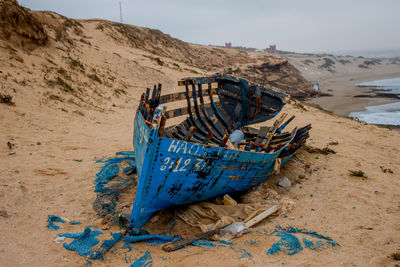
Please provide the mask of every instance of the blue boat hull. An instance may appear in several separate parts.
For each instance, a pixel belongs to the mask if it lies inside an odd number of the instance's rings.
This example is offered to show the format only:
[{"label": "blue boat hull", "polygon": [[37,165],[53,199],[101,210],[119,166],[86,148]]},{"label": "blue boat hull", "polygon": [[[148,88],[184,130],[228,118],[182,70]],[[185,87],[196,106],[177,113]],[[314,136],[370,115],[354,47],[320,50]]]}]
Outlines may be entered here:
[{"label": "blue boat hull", "polygon": [[[134,122],[134,143],[138,181],[138,186],[130,220],[130,227],[141,227],[158,211],[169,207],[202,201],[223,195],[244,191],[264,181],[274,173],[274,168],[278,168],[289,160],[308,137],[309,125],[287,132],[281,132],[294,117],[294,115],[285,122],[286,114],[282,114],[271,127],[262,127],[258,130],[247,126],[263,122],[276,116],[285,104],[285,94],[247,81],[241,78],[222,74],[215,74],[211,76],[187,78],[178,82],[178,86],[184,86],[186,90],[161,96],[161,84],[154,86],[151,97],[149,88],[142,95]],[[188,115],[181,123],[165,127],[167,119],[180,117]],[[167,103],[186,100],[186,106],[172,109],[167,110]]]},{"label": "blue boat hull", "polygon": [[[130,220],[130,227],[141,227],[158,211],[169,207],[202,201],[227,194],[244,191],[264,181],[274,173],[274,164],[276,159],[285,147],[273,153],[258,153],[247,151],[233,150],[220,147],[212,147],[180,140],[158,137],[157,129],[148,128],[141,112],[137,111],[134,123],[134,144],[136,155],[136,162],[138,178],[138,186]],[[293,155],[289,155],[282,160],[281,165],[285,164]]]}]

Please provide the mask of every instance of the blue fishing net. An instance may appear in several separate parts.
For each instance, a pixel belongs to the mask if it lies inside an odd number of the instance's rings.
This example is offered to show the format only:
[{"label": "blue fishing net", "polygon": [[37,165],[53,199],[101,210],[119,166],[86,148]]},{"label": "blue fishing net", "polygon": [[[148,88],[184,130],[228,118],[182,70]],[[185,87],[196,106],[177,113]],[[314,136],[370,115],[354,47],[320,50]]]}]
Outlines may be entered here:
[{"label": "blue fishing net", "polygon": [[180,238],[178,236],[174,236],[154,235],[140,235],[138,236],[124,236],[124,241],[128,243],[134,243],[143,241],[154,244],[161,244],[176,240]]},{"label": "blue fishing net", "polygon": [[215,247],[217,246],[213,243],[207,240],[197,240],[197,239],[193,241],[192,245],[200,247]]},{"label": "blue fishing net", "polygon": [[134,151],[122,151],[116,153],[116,157],[103,160],[97,160],[98,163],[102,163],[103,165],[100,170],[96,175],[97,178],[94,180],[95,186],[95,192],[97,193],[97,197],[93,204],[94,210],[101,216],[111,215],[111,218],[116,218],[117,201],[120,194],[132,187],[136,184],[136,180],[133,174],[136,172],[135,157]]},{"label": "blue fishing net", "polygon": [[102,232],[97,230],[92,231],[90,226],[89,226],[84,229],[84,232],[80,233],[69,233],[59,234],[60,237],[64,237],[74,239],[71,243],[63,243],[63,245],[67,250],[76,251],[79,255],[84,256],[90,256],[94,253],[93,252],[92,248],[99,243],[99,240],[95,237],[102,234]]},{"label": "blue fishing net", "polygon": [[112,238],[107,240],[104,240],[100,246],[100,247],[94,250],[90,255],[90,259],[98,260],[99,259],[103,260],[104,259],[104,255],[124,236],[120,233],[111,233]]},{"label": "blue fishing net", "polygon": [[61,227],[53,223],[57,222],[64,223],[65,223],[65,221],[59,217],[54,215],[48,215],[48,220],[47,218],[48,223],[47,228],[50,230],[57,230]]},{"label": "blue fishing net", "polygon": [[[104,164],[101,169],[96,175],[97,177],[94,182],[96,184],[95,188],[95,192],[100,193],[107,193],[111,194],[121,186],[120,184],[123,184],[129,182],[127,181],[132,179],[124,177],[120,175],[120,168],[122,163],[125,163],[129,165],[122,170],[123,174],[127,175],[131,175],[136,171],[135,158],[135,151],[122,151],[115,154],[118,156],[124,156],[120,157],[111,158],[104,160],[97,160],[98,163],[102,163]],[[120,178],[119,184],[116,186],[105,187],[112,180],[118,180],[115,178]]]},{"label": "blue fishing net", "polygon": [[[47,228],[50,230],[56,230],[60,229],[60,226],[56,225],[55,222],[64,223],[65,223],[65,220],[57,216],[53,215],[48,215],[47,223],[48,221]],[[69,221],[69,224],[74,225],[81,224],[81,222],[75,221]]]},{"label": "blue fishing net", "polygon": [[[334,241],[330,238],[317,233],[317,232],[306,230],[308,229],[301,229],[295,228],[290,226],[286,228],[284,228],[277,226],[275,231],[271,232],[280,238],[280,240],[272,245],[272,247],[267,251],[267,255],[279,254],[279,252],[283,252],[288,255],[293,255],[303,250],[303,246],[302,246],[300,241],[296,234],[301,234],[309,237],[301,237],[305,247],[318,251],[318,248],[325,248],[329,247],[340,246],[339,244]],[[312,239],[316,239],[313,241],[307,238],[314,238]]]},{"label": "blue fishing net", "polygon": [[290,233],[300,233],[308,235],[312,237],[320,239],[325,240],[327,244],[329,244],[333,246],[340,245],[334,241],[330,238],[317,233],[317,232],[306,230],[308,229],[300,229],[292,227],[282,228],[278,226],[280,230]]},{"label": "blue fishing net", "polygon": [[267,255],[269,254],[274,255],[272,254],[277,254],[281,251],[288,255],[293,255],[297,253],[303,249],[298,238],[295,235],[281,231],[276,233],[276,235],[281,238],[278,242],[274,243],[270,249],[268,250]]},{"label": "blue fishing net", "polygon": [[144,255],[138,259],[132,264],[128,267],[151,267],[152,265],[152,260],[151,255],[147,250]]},{"label": "blue fishing net", "polygon": [[177,236],[149,235],[125,236],[120,232],[111,233],[112,238],[102,241],[101,245],[96,248],[94,247],[100,242],[96,237],[102,234],[102,232],[97,230],[93,231],[90,226],[85,228],[84,232],[74,233],[69,233],[59,234],[60,237],[64,237],[74,239],[71,243],[64,243],[63,245],[67,250],[76,251],[80,255],[93,260],[103,260],[105,254],[121,240],[125,243],[123,247],[127,247],[130,251],[131,247],[127,244],[130,244],[144,241],[149,242],[153,244],[161,244],[169,242],[180,238]]}]

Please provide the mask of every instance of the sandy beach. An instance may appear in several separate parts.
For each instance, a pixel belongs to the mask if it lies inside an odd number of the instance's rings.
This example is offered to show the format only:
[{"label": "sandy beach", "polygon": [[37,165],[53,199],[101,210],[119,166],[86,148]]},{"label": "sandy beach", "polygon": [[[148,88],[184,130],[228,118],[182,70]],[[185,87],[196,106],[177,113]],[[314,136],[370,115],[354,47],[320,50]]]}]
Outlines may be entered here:
[{"label": "sandy beach", "polygon": [[[391,78],[396,78],[400,77],[400,65],[392,64],[393,59],[381,59],[380,64],[370,65],[367,69],[358,67],[369,59],[361,58],[338,57],[330,56],[290,55],[286,56],[291,64],[298,68],[304,77],[311,82],[319,81],[321,93],[329,94],[332,96],[319,97],[310,99],[306,102],[318,104],[327,110],[331,111],[337,115],[346,116],[351,112],[359,111],[363,111],[365,106],[370,106],[390,103],[399,101],[397,99],[386,97],[356,97],[354,96],[369,94],[370,88],[356,86],[356,84],[369,81]],[[335,63],[329,68],[320,68],[323,63],[323,58],[332,59]],[[306,60],[309,60],[314,63],[305,64]],[[343,65],[339,61],[348,62]]]},{"label": "sandy beach", "polygon": [[[265,84],[281,85],[295,94],[309,94],[307,82],[320,81],[322,91],[335,96],[318,98],[311,101],[342,115],[385,100],[353,98],[364,89],[348,86],[359,82],[397,76],[400,65],[384,61],[366,69],[357,67],[366,59],[351,59],[355,64],[335,64],[335,72],[318,70],[322,59],[308,58],[314,61],[313,74],[310,66],[304,65],[305,56],[297,56],[287,62],[283,57],[234,50],[187,44],[156,31],[134,26],[127,26],[100,20],[72,20],[50,12],[34,12],[33,20],[26,25],[17,24],[8,38],[0,34],[0,74],[2,101],[0,106],[0,261],[2,266],[85,266],[86,259],[54,242],[60,233],[83,231],[86,226],[96,226],[103,234],[99,240],[109,239],[110,233],[125,231],[97,214],[92,207],[96,197],[93,182],[100,168],[97,159],[114,157],[117,151],[132,151],[133,121],[140,96],[147,88],[161,82],[164,93],[178,92],[177,81],[183,77],[204,75],[233,68],[239,68],[256,78],[270,77]],[[310,150],[303,149],[277,174],[239,199],[247,203],[267,203],[275,201],[268,192],[276,191],[279,199],[288,199],[294,202],[294,207],[285,214],[271,217],[255,226],[250,233],[234,239],[232,246],[199,247],[194,245],[171,253],[164,252],[161,247],[143,243],[133,244],[130,251],[117,244],[115,252],[106,254],[103,260],[91,260],[92,266],[129,266],[148,251],[155,266],[399,266],[393,255],[400,252],[400,131],[371,125],[322,111],[292,98],[288,98],[288,103],[282,111],[297,116],[288,129],[312,123],[312,129],[307,144]],[[267,255],[268,251],[279,238],[271,234],[277,226],[307,229],[331,238],[340,245],[316,251],[306,247],[294,255],[285,254]],[[54,231],[47,229],[49,215],[61,216],[82,224],[57,223],[61,229]],[[153,234],[166,233],[169,227],[151,219],[144,228]],[[187,235],[193,229],[181,223],[168,234]],[[132,206],[134,192],[133,188],[120,199]],[[277,182],[285,176],[293,184],[286,188],[278,186]],[[262,73],[259,66],[270,67],[275,71]],[[363,171],[364,177],[352,176],[350,171]],[[16,12],[31,12],[14,6]],[[327,148],[332,149],[331,153],[320,153]],[[296,90],[295,84],[303,84],[302,88]],[[44,27],[46,35],[39,34]],[[272,125],[271,121],[260,125]]]}]

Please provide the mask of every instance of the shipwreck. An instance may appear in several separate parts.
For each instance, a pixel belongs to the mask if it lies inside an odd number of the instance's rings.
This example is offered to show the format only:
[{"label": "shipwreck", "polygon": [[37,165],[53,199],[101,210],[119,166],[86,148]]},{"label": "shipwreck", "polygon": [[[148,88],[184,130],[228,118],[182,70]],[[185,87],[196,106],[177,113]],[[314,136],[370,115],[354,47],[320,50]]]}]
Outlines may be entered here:
[{"label": "shipwreck", "polygon": [[[130,219],[130,227],[141,227],[158,211],[169,207],[202,201],[223,195],[244,191],[264,181],[273,174],[295,154],[309,136],[310,125],[288,131],[283,130],[295,117],[286,118],[286,114],[280,115],[271,127],[250,128],[250,125],[270,120],[278,115],[285,103],[286,94],[265,87],[237,77],[217,73],[208,77],[185,78],[177,83],[185,88],[182,92],[161,95],[161,85],[155,86],[152,90],[148,89],[141,97],[134,121],[134,134],[133,139],[138,179],[138,185]],[[171,104],[176,108],[168,109],[167,104]],[[177,102],[184,104],[176,109]],[[172,120],[172,125],[167,124]]]}]

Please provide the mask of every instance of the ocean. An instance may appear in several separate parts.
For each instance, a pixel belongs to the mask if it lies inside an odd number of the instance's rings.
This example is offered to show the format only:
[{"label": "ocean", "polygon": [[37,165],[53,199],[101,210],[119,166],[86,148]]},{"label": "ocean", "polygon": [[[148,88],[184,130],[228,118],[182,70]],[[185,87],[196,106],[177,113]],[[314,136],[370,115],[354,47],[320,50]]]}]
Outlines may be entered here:
[{"label": "ocean", "polygon": [[[367,106],[364,111],[358,112],[353,112],[349,114],[349,116],[368,123],[372,124],[389,125],[393,125],[400,126],[400,102],[396,102],[388,104],[373,106]],[[400,78],[394,78],[392,79],[388,79],[378,80],[357,84],[357,86],[363,86],[374,87],[374,91],[378,91],[382,94],[390,94],[391,96],[396,95],[400,98]]]}]

